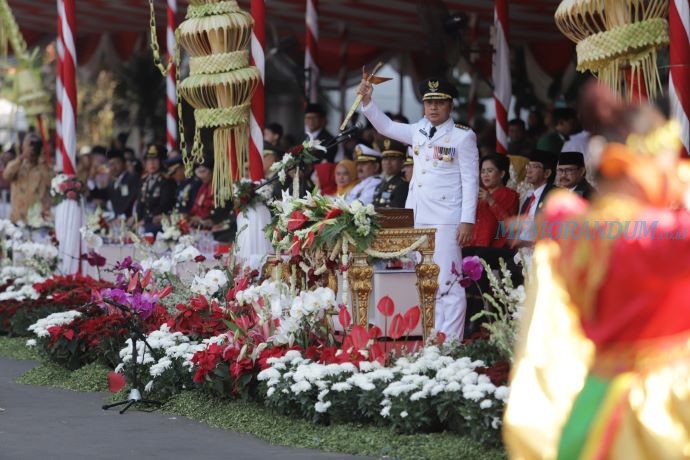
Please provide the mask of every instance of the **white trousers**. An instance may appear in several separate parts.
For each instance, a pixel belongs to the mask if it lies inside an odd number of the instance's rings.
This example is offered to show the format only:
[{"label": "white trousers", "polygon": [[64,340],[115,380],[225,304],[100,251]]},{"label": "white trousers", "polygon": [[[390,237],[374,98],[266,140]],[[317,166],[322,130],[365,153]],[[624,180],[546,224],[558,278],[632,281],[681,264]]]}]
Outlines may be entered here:
[{"label": "white trousers", "polygon": [[459,273],[462,263],[461,247],[457,244],[456,235],[458,225],[438,225],[416,224],[417,228],[436,228],[434,261],[439,267],[438,290],[436,299],[435,316],[435,330],[444,333],[448,339],[454,338],[462,339],[463,337],[467,304],[465,290],[458,282],[450,286],[454,277],[451,272],[453,261]]}]

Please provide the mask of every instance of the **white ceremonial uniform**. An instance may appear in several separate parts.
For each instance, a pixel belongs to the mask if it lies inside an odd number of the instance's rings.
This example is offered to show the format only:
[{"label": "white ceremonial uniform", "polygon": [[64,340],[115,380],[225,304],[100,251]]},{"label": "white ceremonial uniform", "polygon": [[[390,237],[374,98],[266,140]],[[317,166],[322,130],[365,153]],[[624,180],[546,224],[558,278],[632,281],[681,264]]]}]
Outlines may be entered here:
[{"label": "white ceremonial uniform", "polygon": [[431,124],[425,117],[416,123],[408,124],[393,122],[372,101],[362,108],[362,112],[380,134],[410,145],[413,149],[414,167],[405,208],[413,208],[415,227],[436,227],[434,261],[440,267],[439,284],[435,313],[435,330],[445,333],[448,337],[463,338],[466,307],[465,290],[457,282],[450,290],[445,282],[452,280],[451,268],[453,263],[460,268],[462,259],[461,249],[456,240],[456,233],[460,223],[474,223],[478,197],[479,171],[478,161],[479,157],[475,134],[470,129],[456,128],[451,118],[438,126],[433,138],[429,139]]},{"label": "white ceremonial uniform", "polygon": [[362,204],[367,205],[373,203],[376,188],[380,184],[382,180],[380,176],[371,176],[364,179],[354,186],[347,195],[345,199],[349,203],[358,199]]}]

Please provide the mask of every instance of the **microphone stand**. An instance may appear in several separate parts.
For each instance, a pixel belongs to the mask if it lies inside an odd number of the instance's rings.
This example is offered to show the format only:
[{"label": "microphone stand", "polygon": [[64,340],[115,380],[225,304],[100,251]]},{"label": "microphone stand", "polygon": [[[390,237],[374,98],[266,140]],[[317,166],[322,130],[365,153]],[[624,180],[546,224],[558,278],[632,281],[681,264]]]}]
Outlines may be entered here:
[{"label": "microphone stand", "polygon": [[[358,129],[348,132],[342,133],[335,137],[327,144],[323,147],[327,150],[349,139],[353,138]],[[255,192],[264,187],[273,184],[279,180],[278,173],[270,179],[262,183],[254,188]],[[290,167],[286,169],[286,173],[297,168],[303,170],[306,165],[300,154],[297,158],[297,163]]]},{"label": "microphone stand", "polygon": [[131,387],[128,398],[124,400],[102,406],[103,410],[125,405],[123,409],[118,412],[123,415],[128,409],[135,405],[141,404],[161,406],[162,402],[153,400],[143,399],[139,378],[139,364],[137,360],[138,355],[137,346],[137,341],[140,340],[145,344],[144,355],[147,347],[153,356],[154,353],[152,347],[148,343],[140,322],[136,320],[134,312],[127,306],[108,299],[103,299],[103,302],[115,307],[121,311],[126,319],[130,334],[132,353],[133,366]]}]

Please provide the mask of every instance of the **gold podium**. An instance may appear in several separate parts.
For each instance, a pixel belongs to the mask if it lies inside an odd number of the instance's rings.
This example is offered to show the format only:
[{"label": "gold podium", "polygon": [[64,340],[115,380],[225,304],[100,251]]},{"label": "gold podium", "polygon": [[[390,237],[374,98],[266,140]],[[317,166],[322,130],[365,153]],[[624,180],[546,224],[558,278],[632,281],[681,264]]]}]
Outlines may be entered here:
[{"label": "gold podium", "polygon": [[[432,228],[385,228],[380,230],[369,248],[375,251],[385,253],[392,253],[411,246],[426,235],[426,241],[416,250],[422,254],[422,261],[416,266],[417,286],[422,314],[423,336],[425,341],[434,327],[435,309],[435,300],[438,287],[439,268],[433,261],[433,256],[435,245],[435,236],[436,230]],[[354,323],[367,327],[368,321],[369,300],[373,289],[373,267],[368,264],[368,255],[361,252],[353,253],[353,259],[348,274],[352,295],[352,308]]]}]

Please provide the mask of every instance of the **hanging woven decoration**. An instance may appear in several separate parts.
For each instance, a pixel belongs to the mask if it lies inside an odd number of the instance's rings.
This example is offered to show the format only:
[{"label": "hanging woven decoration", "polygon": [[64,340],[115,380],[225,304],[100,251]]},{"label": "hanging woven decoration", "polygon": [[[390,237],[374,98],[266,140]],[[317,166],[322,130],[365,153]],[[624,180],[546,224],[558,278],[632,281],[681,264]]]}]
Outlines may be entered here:
[{"label": "hanging woven decoration", "polygon": [[633,97],[634,88],[645,88],[649,99],[654,99],[661,84],[656,63],[657,57],[657,49],[669,44],[668,24],[666,19],[668,8],[668,0],[562,0],[555,14],[555,22],[561,32],[576,43],[578,65],[577,69],[582,72],[591,71],[604,83],[616,91],[621,92]]},{"label": "hanging woven decoration", "polygon": [[13,50],[17,63],[16,74],[14,78],[14,93],[13,101],[24,107],[27,116],[39,116],[53,112],[49,95],[42,86],[40,71],[41,64],[37,49],[29,52],[25,41],[20,31],[10,8],[6,0],[0,0],[0,58],[6,57],[9,53],[9,48]]},{"label": "hanging woven decoration", "polygon": [[[240,9],[236,1],[200,0],[191,0],[187,11],[186,20],[180,24],[177,30],[177,41],[190,56],[188,77],[178,84],[178,92],[194,109],[196,128],[193,147],[190,155],[185,154],[186,173],[191,174],[193,164],[203,162],[203,147],[201,142],[200,129],[207,128],[213,130],[214,169],[213,180],[216,205],[221,205],[231,198],[233,180],[243,175],[249,154],[249,126],[251,97],[260,80],[258,68],[249,65],[249,46],[253,22],[252,17]],[[176,66],[180,67],[178,51]]]}]

